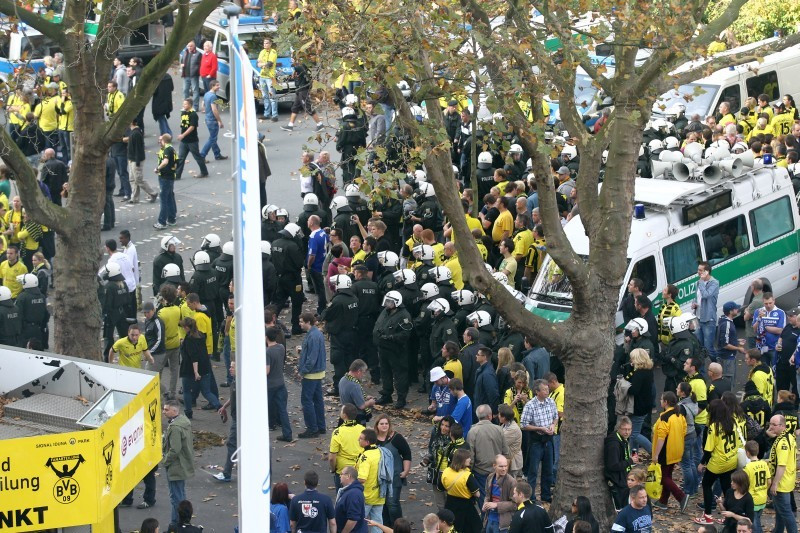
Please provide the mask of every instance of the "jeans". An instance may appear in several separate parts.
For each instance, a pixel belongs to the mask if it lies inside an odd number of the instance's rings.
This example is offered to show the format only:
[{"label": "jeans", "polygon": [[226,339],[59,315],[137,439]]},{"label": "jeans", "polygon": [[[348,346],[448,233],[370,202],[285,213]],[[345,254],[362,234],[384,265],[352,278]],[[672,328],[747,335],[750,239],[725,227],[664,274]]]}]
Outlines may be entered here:
[{"label": "jeans", "polygon": [[137,165],[134,161],[128,161],[128,169],[129,175],[133,180],[133,186],[131,196],[131,200],[138,201],[141,189],[148,195],[153,196],[157,193],[152,189],[143,176],[143,165],[141,164]]},{"label": "jeans", "polygon": [[[66,164],[67,164],[71,157],[71,133],[73,132],[62,130],[58,130],[58,136],[60,148],[61,156],[59,159]],[[51,195],[53,192],[51,190]]]},{"label": "jeans", "polygon": [[308,431],[315,432],[325,431],[325,427],[324,408],[322,390],[322,379],[307,379],[303,378],[301,381],[301,403],[305,423]]},{"label": "jeans", "polygon": [[200,152],[201,157],[205,158],[208,154],[209,151],[213,151],[215,159],[219,159],[222,155],[217,142],[219,131],[219,124],[215,121],[205,121],[209,132],[209,138]]},{"label": "jeans", "polygon": [[539,441],[531,442],[528,454],[529,456],[529,467],[527,477],[528,482],[535,491],[536,482],[539,470],[540,463],[542,467],[541,474],[541,499],[549,503],[552,499],[551,491],[553,466],[553,444],[551,439],[543,442]]},{"label": "jeans", "polygon": [[[693,461],[696,468],[701,462],[704,451],[703,448],[705,437],[706,425],[699,424],[695,423],[695,432],[696,438],[692,447]],[[699,471],[698,473],[698,483],[699,481]]]},{"label": "jeans", "polygon": [[382,513],[383,520],[382,524],[394,524],[395,520],[403,516],[402,508],[400,502],[400,496],[402,488],[402,481],[397,471],[394,476],[392,486],[393,492],[391,498],[387,495]]},{"label": "jeans", "polygon": [[204,77],[202,78],[203,86],[203,92],[205,93],[209,91],[210,89],[211,82],[215,80],[215,77]]},{"label": "jeans", "polygon": [[187,418],[192,418],[192,405],[194,398],[194,391],[199,388],[202,394],[217,411],[221,406],[219,399],[211,390],[211,373],[202,376],[199,381],[192,377],[182,377],[182,381],[184,402],[184,408]]},{"label": "jeans", "polygon": [[199,76],[192,76],[184,78],[183,89],[183,93],[184,99],[190,98],[190,95],[193,99],[193,105],[194,109],[199,109],[200,95]]},{"label": "jeans", "polygon": [[157,120],[159,126],[160,136],[166,133],[172,135],[172,131],[169,125],[166,115],[159,115],[156,120]]},{"label": "jeans", "polygon": [[128,165],[127,156],[123,155],[124,156],[113,156],[113,158],[120,181],[119,194],[126,197],[130,197],[131,193],[131,188],[127,166]]},{"label": "jeans", "polygon": [[692,495],[696,493],[699,481],[699,472],[697,472],[697,465],[694,461],[694,456],[695,438],[689,439],[685,440],[683,456],[680,463],[683,476],[683,491],[687,494]]},{"label": "jeans", "polygon": [[170,502],[172,507],[171,512],[171,524],[178,525],[178,515],[177,508],[180,502],[186,499],[185,494],[185,480],[177,480],[173,481],[171,479],[168,483],[170,498]]},{"label": "jeans", "polygon": [[275,91],[273,87],[271,78],[259,77],[259,87],[262,93],[264,109],[264,118],[278,117],[278,103],[276,97]]},{"label": "jeans", "polygon": [[487,520],[487,524],[485,529],[485,533],[507,533],[509,530],[509,528],[499,529],[499,522],[493,522]]},{"label": "jeans", "polygon": [[[155,475],[158,465],[145,475],[143,480],[145,487],[143,497],[143,501],[151,506],[155,505],[156,499],[156,479]],[[121,501],[128,505],[132,505],[134,498],[134,490],[130,490],[132,491]]]},{"label": "jeans", "polygon": [[313,268],[306,269],[318,298],[317,309],[317,313],[321,315],[325,310],[327,303],[325,295],[325,284],[323,276],[321,272],[317,272]]},{"label": "jeans", "polygon": [[[373,505],[365,504],[365,518],[370,519],[380,524],[383,524],[382,511],[383,513],[383,505]],[[378,527],[370,527],[370,533],[383,533]]]},{"label": "jeans", "polygon": [[292,431],[287,410],[288,392],[285,385],[278,388],[268,390],[268,409],[273,412],[276,416],[275,418],[279,419],[282,430],[282,436],[287,439],[291,439],[292,435]]},{"label": "jeans", "polygon": [[208,170],[205,162],[205,158],[201,156],[199,148],[199,142],[191,142],[181,141],[179,145],[177,166],[175,174],[175,179],[180,179],[183,171],[186,159],[186,158],[190,152],[200,168],[201,175],[208,176]]},{"label": "jeans", "polygon": [[752,529],[753,533],[762,533],[763,529],[761,523],[761,517],[763,508],[758,510],[754,510],[754,514],[753,525]]},{"label": "jeans", "polygon": [[224,477],[230,478],[231,476],[233,465],[232,457],[238,446],[237,423],[235,418],[231,417],[231,424],[227,441],[226,442],[226,461],[223,470]]},{"label": "jeans", "polygon": [[486,481],[488,477],[488,474],[483,474],[478,472],[473,469],[472,473],[475,479],[478,484],[479,489],[478,500],[478,508],[482,510],[484,501],[486,497],[485,489]]},{"label": "jeans", "polygon": [[162,226],[168,222],[175,222],[177,215],[177,208],[174,193],[174,180],[172,179],[159,178],[160,192],[160,210],[158,218],[158,221]]},{"label": "jeans", "polygon": [[791,493],[787,492],[777,492],[773,498],[773,502],[775,513],[775,525],[772,533],[783,533],[784,530],[790,533],[797,533],[798,529],[794,514],[791,508]]},{"label": "jeans", "polygon": [[560,446],[560,434],[554,434],[553,437],[554,459],[553,466],[553,477],[554,483],[557,478],[557,473],[559,464]]},{"label": "jeans", "polygon": [[736,375],[736,357],[731,358],[720,358],[719,361],[721,363],[723,370],[723,378],[729,379],[729,381],[732,385],[736,383],[735,379]]},{"label": "jeans", "polygon": [[636,450],[643,447],[649,454],[652,450],[652,445],[648,439],[643,435],[641,433],[642,426],[647,415],[642,415],[640,416],[630,416],[632,423],[632,432],[629,440],[632,450]]},{"label": "jeans", "polygon": [[712,321],[705,321],[703,322],[699,322],[699,326],[695,333],[701,345],[705,347],[712,361],[716,361],[716,351],[714,346],[716,333],[716,322]]}]

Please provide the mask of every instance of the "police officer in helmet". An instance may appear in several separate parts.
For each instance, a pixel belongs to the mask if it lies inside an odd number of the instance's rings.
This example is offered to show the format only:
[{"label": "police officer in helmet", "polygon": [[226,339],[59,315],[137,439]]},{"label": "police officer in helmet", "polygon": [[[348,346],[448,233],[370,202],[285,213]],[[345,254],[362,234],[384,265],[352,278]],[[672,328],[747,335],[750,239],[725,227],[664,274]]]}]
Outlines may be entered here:
[{"label": "police officer in helmet", "polygon": [[335,292],[330,304],[323,312],[321,318],[325,323],[325,330],[330,335],[331,349],[330,360],[334,367],[333,386],[332,395],[339,396],[338,383],[348,370],[357,353],[357,344],[356,327],[358,319],[358,300],[352,289],[352,281],[349,276],[340,274],[332,277],[331,279]]},{"label": "police officer in helmet", "polygon": [[285,306],[287,297],[291,299],[292,313],[291,311],[292,335],[304,333],[300,327],[299,318],[302,311],[303,293],[302,277],[301,272],[304,265],[304,254],[300,247],[299,238],[301,234],[301,229],[297,224],[289,223],[279,232],[279,237],[272,244],[272,261],[275,266],[278,277],[278,286],[276,292],[276,302],[278,306],[278,314]]},{"label": "police officer in helmet", "polygon": [[22,323],[19,311],[12,298],[11,290],[8,287],[0,286],[0,344],[11,346],[19,346],[20,339],[22,331]]},{"label": "police officer in helmet", "polygon": [[397,392],[396,408],[404,408],[409,387],[408,358],[406,351],[406,344],[413,329],[412,318],[403,305],[403,298],[399,291],[389,291],[382,301],[383,308],[373,329],[373,340],[377,346],[380,360],[382,387],[381,396],[376,403],[380,405],[385,405],[391,402],[393,390]]},{"label": "police officer in helmet", "polygon": [[154,295],[158,295],[159,289],[164,280],[162,273],[165,265],[172,263],[178,266],[180,281],[185,281],[183,266],[183,259],[176,250],[176,246],[182,242],[173,236],[164,236],[161,241],[161,251],[157,257],[153,260],[153,289]]}]

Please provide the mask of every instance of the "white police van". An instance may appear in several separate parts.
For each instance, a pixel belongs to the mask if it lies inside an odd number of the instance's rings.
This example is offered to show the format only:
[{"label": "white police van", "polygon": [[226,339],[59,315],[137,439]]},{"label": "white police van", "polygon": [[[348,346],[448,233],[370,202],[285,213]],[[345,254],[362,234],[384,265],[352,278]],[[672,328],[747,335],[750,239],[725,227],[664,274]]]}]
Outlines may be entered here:
[{"label": "white police van", "polygon": [[60,46],[46,36],[22,23],[18,23],[17,31],[0,31],[0,80],[5,83],[17,76],[24,67],[26,71],[26,79],[30,79],[32,90],[33,77],[44,65],[44,58],[61,51]]},{"label": "white police van", "polygon": [[[282,46],[278,36],[278,28],[271,19],[266,19],[259,16],[239,16],[238,37],[247,52],[254,71],[254,90],[256,102],[259,107],[264,100],[258,85],[258,76],[260,69],[257,65],[257,58],[263,47],[263,39],[269,36],[278,52],[276,71],[277,83],[275,87],[278,102],[290,102],[294,99],[295,81],[289,79],[294,71],[292,64],[290,47]],[[198,45],[201,49],[205,40],[210,40],[218,60],[218,68],[217,79],[220,83],[220,96],[227,99],[230,93],[229,33],[228,20],[221,8],[216,10],[208,17],[200,31],[202,38]]]},{"label": "white police van", "polygon": [[[712,267],[712,276],[720,282],[719,306],[728,301],[742,302],[753,279],[761,277],[778,297],[797,288],[800,271],[800,219],[790,178],[786,169],[764,165],[743,154],[741,159],[727,158],[689,172],[684,168],[674,170],[674,175],[683,180],[635,178],[635,196],[636,208],[627,252],[628,267],[619,297],[621,302],[630,278],[640,278],[644,284],[643,293],[653,301],[655,310],[662,302],[661,292],[667,284],[674,284],[680,290],[676,300],[686,312],[696,298],[697,268],[699,261],[708,261]],[[565,321],[572,308],[572,290],[568,279],[548,254],[531,289],[526,305],[531,312],[555,322]],[[577,216],[564,226],[564,230],[575,252],[583,258],[588,258],[590,246],[581,218]],[[615,324],[622,326],[622,315],[619,311]],[[689,168],[684,162],[673,163]]]}]

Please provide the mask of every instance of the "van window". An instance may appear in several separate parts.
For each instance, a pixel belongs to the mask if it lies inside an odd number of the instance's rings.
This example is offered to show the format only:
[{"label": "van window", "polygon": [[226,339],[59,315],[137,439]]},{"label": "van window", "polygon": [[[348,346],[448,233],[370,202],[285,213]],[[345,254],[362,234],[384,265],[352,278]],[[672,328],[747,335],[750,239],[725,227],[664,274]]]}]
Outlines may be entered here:
[{"label": "van window", "polygon": [[667,282],[674,284],[695,274],[697,270],[697,265],[702,259],[699,237],[696,235],[692,235],[682,240],[674,243],[663,248],[663,252]]},{"label": "van window", "polygon": [[218,58],[223,60],[228,61],[229,57],[229,46],[228,42],[227,35],[221,33],[216,44],[216,50],[215,52]]},{"label": "van window", "polygon": [[715,108],[712,110],[712,114],[718,112],[719,105],[723,102],[728,102],[730,105],[730,113],[736,114],[741,107],[741,97],[740,88],[737,82],[737,84],[727,87],[723,90]]},{"label": "van window", "polygon": [[744,215],[741,215],[736,218],[709,228],[703,232],[703,238],[707,260],[712,266],[744,252],[750,248],[750,242]]},{"label": "van window", "polygon": [[198,48],[202,49],[204,45],[205,41],[211,41],[213,45],[213,43],[216,32],[213,28],[210,28],[205,26],[200,29],[200,37],[196,43]]},{"label": "van window", "polygon": [[43,35],[31,35],[22,38],[21,43],[21,55],[20,59],[27,61],[28,60],[41,59],[47,56],[62,51],[58,44],[47,37]]},{"label": "van window", "polygon": [[770,101],[780,98],[780,93],[778,83],[778,78],[775,70],[767,72],[761,73],[746,80],[747,95],[756,98],[762,94],[766,94],[769,98]]},{"label": "van window", "polygon": [[643,281],[642,293],[646,295],[652,294],[656,289],[657,285],[656,262],[654,256],[649,256],[637,262],[632,269],[630,278],[637,278]]},{"label": "van window", "polygon": [[793,230],[794,226],[791,203],[788,195],[784,197],[754,209],[750,213],[750,219],[753,230],[754,242],[757,247]]}]

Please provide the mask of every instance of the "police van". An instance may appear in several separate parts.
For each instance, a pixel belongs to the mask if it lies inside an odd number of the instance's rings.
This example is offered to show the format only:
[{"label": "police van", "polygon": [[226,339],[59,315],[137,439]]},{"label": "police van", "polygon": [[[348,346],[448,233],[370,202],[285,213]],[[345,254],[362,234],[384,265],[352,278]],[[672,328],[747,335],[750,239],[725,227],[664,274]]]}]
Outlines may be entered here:
[{"label": "police van", "polygon": [[[719,309],[727,301],[742,302],[753,279],[761,277],[777,297],[797,288],[800,271],[800,219],[790,178],[786,169],[754,162],[742,153],[743,159],[725,158],[703,167],[683,162],[675,162],[675,176],[682,180],[635,178],[635,209],[627,252],[628,268],[619,295],[620,302],[632,277],[643,280],[643,294],[648,296],[657,308],[663,300],[661,292],[668,283],[677,286],[679,292],[676,302],[687,312],[696,298],[698,262],[707,261],[712,267],[712,276],[720,282]],[[548,254],[531,289],[526,305],[531,312],[554,322],[566,321],[572,307],[572,288],[563,272]],[[575,252],[588,260],[590,244],[579,215],[565,225],[564,230]],[[617,312],[616,325],[622,326],[622,312]]]},{"label": "police van", "polygon": [[[294,71],[291,58],[291,51],[288,44],[284,45],[278,37],[278,26],[270,19],[265,19],[259,16],[239,16],[238,37],[247,53],[254,71],[254,90],[257,106],[261,106],[263,99],[258,81],[260,69],[257,65],[257,58],[263,47],[263,38],[270,37],[278,52],[276,71],[277,83],[275,87],[278,102],[290,102],[294,99],[295,81],[290,78]],[[201,49],[205,41],[211,41],[218,60],[217,80],[221,83],[219,95],[228,100],[230,93],[229,30],[227,17],[221,8],[214,11],[207,19],[201,29],[201,40],[197,44]]]},{"label": "police van", "polygon": [[[757,97],[762,94],[766,94],[772,102],[779,101],[784,94],[790,94],[797,101],[800,96],[800,45],[795,45],[779,52],[767,55],[762,60],[719,69],[707,76],[664,93],[653,105],[653,117],[662,117],[678,103],[686,107],[686,118],[698,113],[702,119],[715,113],[722,102],[728,102],[732,113],[738,113],[747,97]],[[733,55],[754,50],[777,41],[777,38],[771,38],[725,51],[705,60],[686,63],[670,74],[679,75],[721,56]]]},{"label": "police van", "polygon": [[25,78],[31,82],[29,89],[33,89],[33,74],[44,67],[44,58],[61,51],[60,46],[54,41],[22,23],[17,23],[17,31],[0,32],[0,80],[5,83],[14,78],[24,69],[30,75]]}]

